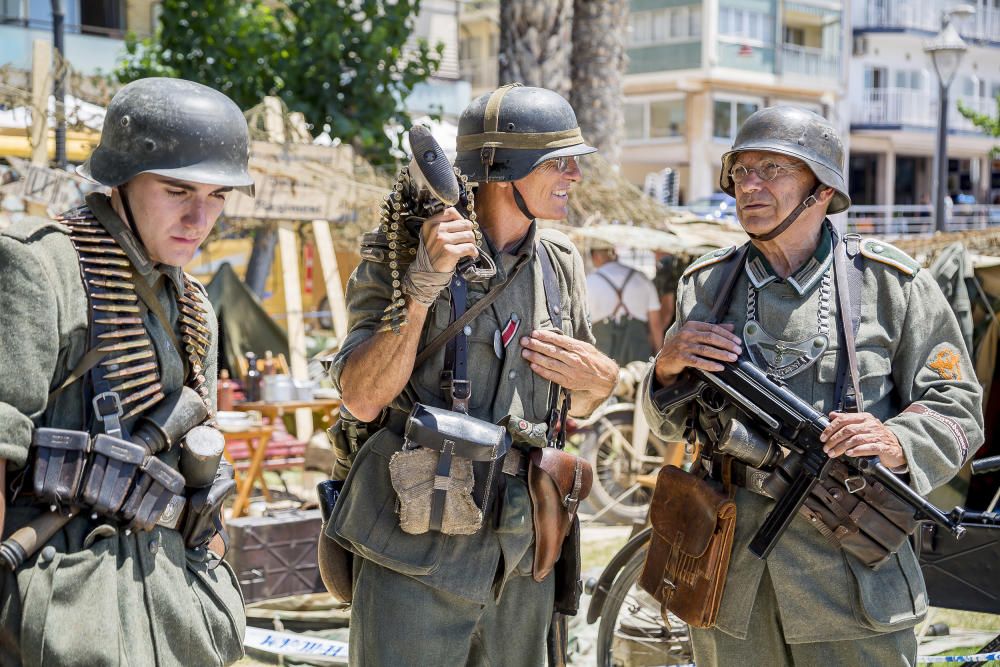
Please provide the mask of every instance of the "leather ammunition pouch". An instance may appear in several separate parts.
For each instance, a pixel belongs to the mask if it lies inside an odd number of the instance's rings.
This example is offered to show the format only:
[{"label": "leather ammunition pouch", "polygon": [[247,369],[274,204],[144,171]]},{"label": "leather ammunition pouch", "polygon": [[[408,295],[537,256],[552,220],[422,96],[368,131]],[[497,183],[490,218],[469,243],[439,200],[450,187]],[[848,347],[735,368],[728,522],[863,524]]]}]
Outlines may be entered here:
[{"label": "leather ammunition pouch", "polygon": [[344,604],[350,604],[353,599],[353,554],[327,535],[325,530],[344,484],[343,480],[327,480],[318,484],[317,491],[324,529],[319,536],[317,561],[321,577],[326,588],[333,597]]},{"label": "leather ammunition pouch", "polygon": [[511,438],[506,428],[460,413],[431,407],[416,403],[408,417],[404,437],[404,448],[392,456],[389,466],[392,485],[399,498],[400,527],[405,533],[422,534],[429,530],[450,534],[474,534],[479,530],[495,496],[499,477],[500,461],[510,448]]},{"label": "leather ammunition pouch", "polygon": [[193,491],[188,500],[188,507],[180,530],[184,538],[185,546],[190,549],[207,546],[217,532],[223,535],[223,541],[228,549],[228,539],[221,521],[221,515],[224,502],[235,491],[236,485],[232,466],[227,462],[220,462],[214,481],[209,485]]},{"label": "leather ammunition pouch", "polygon": [[146,450],[143,446],[105,434],[99,434],[93,440],[92,451],[93,455],[86,472],[86,476],[81,495],[82,504],[96,514],[113,517],[125,502],[134,479],[147,454]]},{"label": "leather ammunition pouch", "polygon": [[710,628],[715,625],[727,576],[736,523],[736,507],[726,471],[728,492],[720,489],[717,483],[701,478],[669,465],[660,470],[650,506],[652,533],[648,554],[638,584],[661,604],[661,613],[665,620],[668,611],[694,627]]},{"label": "leather ammunition pouch", "polygon": [[[852,471],[842,462],[834,460],[827,477],[819,481],[798,512],[834,545],[838,546],[873,570],[877,569],[902,547],[919,525],[914,516],[913,509],[898,499],[874,478]],[[769,475],[764,485],[766,493],[774,497],[781,497],[788,485],[789,473],[796,465],[795,456],[790,456]]]},{"label": "leather ammunition pouch", "polygon": [[593,470],[587,461],[566,451],[553,447],[533,448],[529,455],[528,487],[531,500],[535,538],[534,558],[532,572],[534,580],[541,582],[550,573],[558,560],[575,519],[579,503],[589,495],[593,480]]},{"label": "leather ammunition pouch", "polygon": [[56,506],[67,505],[75,500],[83,480],[85,466],[90,449],[91,437],[87,432],[53,428],[39,428],[34,430],[32,443],[35,453],[35,460],[32,478],[34,494],[43,502]]}]

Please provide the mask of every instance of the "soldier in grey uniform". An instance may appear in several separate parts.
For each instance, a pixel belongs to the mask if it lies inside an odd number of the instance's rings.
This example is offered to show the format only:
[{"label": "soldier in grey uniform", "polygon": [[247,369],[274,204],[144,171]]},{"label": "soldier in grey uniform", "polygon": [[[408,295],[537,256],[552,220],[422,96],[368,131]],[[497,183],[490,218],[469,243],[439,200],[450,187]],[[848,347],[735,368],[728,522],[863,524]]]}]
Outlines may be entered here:
[{"label": "soldier in grey uniform", "polygon": [[[663,414],[654,409],[649,393],[675,382],[686,367],[721,371],[720,361],[733,362],[743,353],[831,420],[823,436],[828,456],[876,456],[923,496],[952,477],[983,441],[980,389],[957,322],[931,274],[904,253],[880,240],[837,235],[824,216],[849,208],[843,173],[844,151],[836,130],[819,115],[792,107],[760,109],[743,124],[731,150],[722,157],[721,188],[737,198],[738,218],[752,240],[731,293],[732,301],[718,325],[705,322],[738,249],[724,248],[696,260],[684,273],[677,292],[679,320],[671,327],[644,386],[644,405],[651,428],[668,441],[682,438],[689,423],[687,404]],[[757,472],[743,466],[736,495],[737,523],[730,565],[716,628],[691,631],[698,665],[915,665],[917,646],[913,628],[926,614],[927,599],[918,563],[908,542],[875,570],[835,545],[800,514],[765,561],[754,557],[746,547],[774,503],[756,490]],[[860,381],[861,412],[837,412],[838,356],[845,352],[844,333],[837,327],[840,283],[831,279],[836,244],[843,244],[859,275],[855,344]],[[714,442],[703,442],[710,457]]]},{"label": "soldier in grey uniform", "polygon": [[[416,355],[450,324],[451,278],[461,258],[477,256],[477,233],[498,271],[487,283],[469,283],[469,308],[513,276],[494,302],[468,325],[469,415],[497,424],[506,419],[517,447],[543,444],[550,394],[558,384],[572,392],[572,414],[586,414],[609,395],[617,377],[617,365],[595,349],[586,310],[585,274],[581,257],[566,235],[536,226],[535,219],[566,219],[570,193],[582,177],[578,160],[595,150],[584,143],[573,110],[561,96],[547,89],[507,85],[472,102],[459,119],[457,168],[477,186],[474,211],[480,228],[452,207],[424,221],[416,254],[402,281],[408,324],[396,333],[383,327],[383,312],[392,299],[393,265],[369,247],[346,288],[351,330],[333,364],[332,377],[342,392],[344,406],[359,420],[385,425],[360,448],[326,534],[355,552],[350,661],[358,665],[544,665],[547,633],[552,616],[555,586],[552,574],[538,582],[532,576],[533,546],[532,518],[523,465],[505,466],[496,510],[473,535],[409,534],[400,530],[396,494],[389,482],[389,458],[403,446],[401,425],[414,403],[450,408],[442,388],[443,348],[414,369]],[[558,279],[555,312],[562,315],[560,326],[551,320],[540,262],[550,260]],[[390,245],[384,237],[371,243]]]},{"label": "soldier in grey uniform", "polygon": [[[72,517],[14,572],[0,564],[0,624],[4,637],[0,660],[3,665],[223,665],[240,659],[246,619],[235,574],[207,546],[215,531],[197,536],[185,528],[205,504],[191,497],[193,479],[181,474],[193,441],[162,441],[160,450],[135,449],[153,414],[184,420],[214,415],[217,343],[215,316],[201,286],[181,270],[208,235],[233,189],[252,194],[253,181],[248,171],[249,133],[242,111],[225,95],[194,82],[153,78],[130,83],[116,94],[108,108],[100,144],[80,170],[82,175],[110,188],[111,194],[91,193],[83,205],[52,220],[25,218],[0,233],[0,468],[5,504],[0,509],[4,537],[56,513]],[[37,466],[58,464],[38,451],[52,429],[61,429],[63,445],[81,435],[91,461],[101,458],[91,434],[116,435],[104,461],[115,460],[119,470],[134,465],[129,498],[155,500],[139,492],[140,483],[170,490],[171,504],[132,514],[124,506],[93,509],[75,493],[71,497],[43,498],[37,495]],[[84,469],[85,481],[99,468],[92,462]],[[190,423],[175,435],[191,437]],[[172,433],[171,421],[155,424]]]}]

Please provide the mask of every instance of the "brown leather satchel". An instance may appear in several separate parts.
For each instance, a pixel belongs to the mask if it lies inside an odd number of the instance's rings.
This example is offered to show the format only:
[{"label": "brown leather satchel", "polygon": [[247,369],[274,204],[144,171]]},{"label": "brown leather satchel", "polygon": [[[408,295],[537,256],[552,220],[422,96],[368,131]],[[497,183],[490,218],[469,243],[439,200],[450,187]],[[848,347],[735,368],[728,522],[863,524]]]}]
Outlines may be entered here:
[{"label": "brown leather satchel", "polygon": [[532,448],[529,455],[528,487],[532,505],[535,546],[533,566],[533,578],[540,583],[550,573],[558,560],[565,540],[569,534],[579,503],[589,495],[593,479],[592,468],[587,461],[566,451],[554,447]]},{"label": "brown leather satchel", "polygon": [[648,553],[638,584],[661,604],[661,613],[665,620],[668,611],[694,627],[709,628],[715,625],[727,576],[736,522],[736,507],[733,499],[734,488],[729,481],[729,458],[722,470],[727,491],[720,489],[716,483],[698,477],[673,466],[665,466],[660,470],[650,507],[652,535]]}]

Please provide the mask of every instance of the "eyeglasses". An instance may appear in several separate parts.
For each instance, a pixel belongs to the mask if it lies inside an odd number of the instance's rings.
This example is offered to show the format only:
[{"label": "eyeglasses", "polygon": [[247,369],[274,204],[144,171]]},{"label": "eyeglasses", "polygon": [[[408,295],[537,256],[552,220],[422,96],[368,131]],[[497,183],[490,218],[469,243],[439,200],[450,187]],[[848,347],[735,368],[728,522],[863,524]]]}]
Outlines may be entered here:
[{"label": "eyeglasses", "polygon": [[801,165],[783,165],[772,162],[766,162],[756,167],[747,167],[741,164],[738,164],[731,168],[729,174],[733,182],[737,184],[741,183],[747,178],[750,173],[756,174],[762,181],[769,182],[774,180],[780,176],[784,172],[792,172],[799,169]]},{"label": "eyeglasses", "polygon": [[544,161],[540,166],[540,167],[549,165],[561,174],[565,174],[573,168],[582,171],[580,156],[564,156]]}]

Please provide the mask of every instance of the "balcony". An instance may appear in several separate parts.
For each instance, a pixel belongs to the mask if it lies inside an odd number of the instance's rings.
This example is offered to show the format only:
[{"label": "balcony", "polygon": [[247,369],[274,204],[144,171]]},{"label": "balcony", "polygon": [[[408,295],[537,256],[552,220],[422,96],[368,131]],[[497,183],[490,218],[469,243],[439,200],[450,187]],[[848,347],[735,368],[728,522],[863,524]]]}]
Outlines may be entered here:
[{"label": "balcony", "polygon": [[[115,67],[116,61],[124,53],[124,41],[120,38],[68,32],[65,34],[66,58],[76,71],[89,75],[99,72],[110,73]],[[32,43],[35,39],[52,40],[51,30],[43,30],[14,24],[0,25],[0,63],[10,64],[15,69],[30,70],[31,65]]]},{"label": "balcony", "polygon": [[783,73],[806,76],[812,78],[823,78],[835,80],[839,78],[840,70],[840,60],[839,55],[822,49],[806,47],[792,44],[783,44],[781,48],[781,64]]},{"label": "balcony", "polygon": [[[904,128],[936,129],[938,120],[938,101],[936,91],[930,93],[921,90],[894,88],[864,90],[852,106],[851,125]],[[948,131],[970,133],[983,132],[959,113],[954,94],[949,100],[951,105],[948,115]],[[957,96],[964,104],[980,113],[996,114],[996,101],[989,98],[969,97]]]},{"label": "balcony", "polygon": [[[875,30],[894,31],[914,30],[935,34],[940,30],[942,12],[947,9],[952,9],[958,3],[954,0],[865,0],[854,4],[853,27],[855,31]],[[989,6],[981,0],[970,2],[976,9],[976,15],[969,19],[955,23],[964,38],[995,42],[1000,42],[1000,9]]]}]

